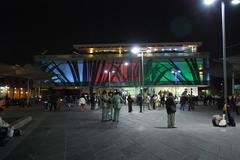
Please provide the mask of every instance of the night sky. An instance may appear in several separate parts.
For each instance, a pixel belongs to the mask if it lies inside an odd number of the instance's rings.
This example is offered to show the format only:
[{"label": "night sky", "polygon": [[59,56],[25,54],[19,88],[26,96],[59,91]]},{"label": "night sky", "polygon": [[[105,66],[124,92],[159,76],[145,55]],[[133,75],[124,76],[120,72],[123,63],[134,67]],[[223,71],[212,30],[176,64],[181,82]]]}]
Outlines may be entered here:
[{"label": "night sky", "polygon": [[[49,1],[2,1],[0,7],[0,47],[1,51],[0,62],[14,64],[21,64],[32,63],[32,55],[41,54],[45,49],[52,53],[62,54],[71,53],[73,44],[94,43],[144,43],[167,42],[203,41],[202,51],[210,51],[212,57],[222,57],[221,46],[221,17],[220,2],[214,5],[209,7],[203,5],[202,0],[171,0],[157,1],[145,0],[141,1],[129,0],[127,1],[123,0],[119,1],[115,0],[110,1],[100,0],[96,1],[90,0],[67,1],[63,2],[59,1],[54,3]],[[233,44],[240,43],[240,5],[236,6],[226,5],[226,24],[227,46],[231,46]],[[240,46],[227,49],[227,55],[237,54],[240,50]]]}]

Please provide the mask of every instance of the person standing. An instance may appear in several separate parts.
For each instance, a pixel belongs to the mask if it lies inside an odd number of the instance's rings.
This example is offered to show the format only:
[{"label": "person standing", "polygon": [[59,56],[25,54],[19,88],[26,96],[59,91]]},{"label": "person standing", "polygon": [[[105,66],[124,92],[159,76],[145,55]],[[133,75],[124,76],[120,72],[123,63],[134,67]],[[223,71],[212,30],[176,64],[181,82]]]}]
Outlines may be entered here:
[{"label": "person standing", "polygon": [[193,96],[191,95],[189,95],[188,100],[188,111],[194,110],[194,105]]},{"label": "person standing", "polygon": [[142,113],[143,102],[143,98],[141,93],[140,92],[137,96],[137,100],[136,101],[140,108],[140,113]]},{"label": "person standing", "polygon": [[69,112],[71,107],[71,102],[70,97],[68,94],[66,97],[65,95],[65,105],[68,109]]},{"label": "person standing", "polygon": [[180,111],[184,111],[187,101],[187,97],[184,95],[183,94],[180,98]]},{"label": "person standing", "polygon": [[107,120],[112,120],[113,118],[113,105],[112,101],[113,93],[112,92],[108,92],[108,100],[107,107],[108,105],[107,110]]},{"label": "person standing", "polygon": [[84,95],[82,95],[79,100],[79,105],[81,110],[84,110],[85,109],[86,101]]},{"label": "person standing", "polygon": [[175,125],[175,119],[176,105],[174,101],[174,98],[172,93],[169,93],[167,99],[165,103],[166,103],[166,108],[168,116],[168,128],[176,128]]},{"label": "person standing", "polygon": [[100,95],[100,106],[102,109],[102,121],[107,121],[107,109],[109,100],[106,90],[103,90],[102,95]]},{"label": "person standing", "polygon": [[157,94],[154,93],[152,96],[152,100],[153,110],[155,110],[157,101],[158,99]]},{"label": "person standing", "polygon": [[124,102],[122,101],[124,101],[120,95],[120,93],[118,92],[116,92],[113,97],[112,100],[114,111],[114,117],[113,121],[115,122],[119,122],[119,116],[122,105],[120,104]]},{"label": "person standing", "polygon": [[128,103],[128,112],[132,112],[132,106],[133,100],[130,94],[129,95],[127,99]]},{"label": "person standing", "polygon": [[90,98],[91,106],[91,110],[94,110],[96,107],[96,95],[94,94],[92,94]]},{"label": "person standing", "polygon": [[50,93],[48,102],[49,100],[50,104],[50,113],[53,109],[53,111],[56,111],[56,106],[57,98],[54,90],[51,90]]},{"label": "person standing", "polygon": [[233,108],[234,102],[232,96],[228,96],[227,102],[227,106],[225,103],[224,110],[226,112],[228,120],[228,125],[231,126],[235,127],[236,125],[233,115]]},{"label": "person standing", "polygon": [[161,107],[165,108],[164,107],[165,101],[165,95],[164,94],[160,96],[160,103]]},{"label": "person standing", "polygon": [[236,99],[236,114],[239,115],[240,102],[240,98],[239,95]]},{"label": "person standing", "polygon": [[150,94],[147,94],[146,100],[146,104],[148,108],[149,111],[150,109],[150,103],[151,99]]}]

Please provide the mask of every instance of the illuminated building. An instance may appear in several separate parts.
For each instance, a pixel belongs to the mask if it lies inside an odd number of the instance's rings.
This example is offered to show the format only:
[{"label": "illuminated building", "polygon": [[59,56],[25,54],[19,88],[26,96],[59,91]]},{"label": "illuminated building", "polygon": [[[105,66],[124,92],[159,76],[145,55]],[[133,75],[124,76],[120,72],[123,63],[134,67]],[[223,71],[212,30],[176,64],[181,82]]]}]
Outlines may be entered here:
[{"label": "illuminated building", "polygon": [[[190,92],[190,88],[192,88],[193,94],[198,94],[198,87],[207,87],[209,84],[209,54],[206,52],[198,52],[198,48],[201,46],[201,42],[183,42],[181,43],[156,43],[132,44],[100,44],[78,45],[73,46],[75,50],[74,54],[44,55],[35,56],[35,61],[40,64],[42,70],[52,73],[55,75],[51,80],[55,87],[69,88],[77,86],[84,88],[92,87],[96,90],[106,88],[121,88],[131,92],[138,93],[142,82],[141,61],[141,55],[136,55],[131,52],[134,46],[138,47],[139,51],[142,55],[144,72],[144,90],[149,92],[163,90],[174,92],[179,95],[187,88]],[[114,74],[107,74],[103,71],[115,71]]]}]

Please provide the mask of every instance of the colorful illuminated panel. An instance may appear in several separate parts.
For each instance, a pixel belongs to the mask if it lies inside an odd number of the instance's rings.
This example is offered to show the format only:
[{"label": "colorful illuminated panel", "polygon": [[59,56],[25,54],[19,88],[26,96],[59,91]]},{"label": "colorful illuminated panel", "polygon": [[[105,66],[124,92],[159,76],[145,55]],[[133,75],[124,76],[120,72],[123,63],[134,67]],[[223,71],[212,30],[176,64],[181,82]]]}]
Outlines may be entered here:
[{"label": "colorful illuminated panel", "polygon": [[[51,61],[42,63],[42,70],[53,73],[55,75],[52,79],[53,83],[58,84],[71,84],[87,86],[89,85],[100,86],[107,86],[111,84],[113,86],[139,86],[141,79],[141,69],[139,61],[130,60],[127,66],[124,62],[111,62],[103,60],[74,60],[65,62]],[[176,60],[167,59],[161,60],[162,59],[154,60],[146,60],[144,63],[144,85],[170,85],[174,84],[179,85],[204,85],[208,84],[208,75],[206,69],[206,60],[202,58],[179,58]]]},{"label": "colorful illuminated panel", "polygon": [[205,72],[204,61],[203,59],[198,59],[192,58],[190,59],[184,59],[175,61],[171,60],[155,61],[148,61],[145,67],[145,84],[153,85],[162,84],[172,84],[191,85],[199,85],[207,83],[206,80],[207,80],[207,76]]}]

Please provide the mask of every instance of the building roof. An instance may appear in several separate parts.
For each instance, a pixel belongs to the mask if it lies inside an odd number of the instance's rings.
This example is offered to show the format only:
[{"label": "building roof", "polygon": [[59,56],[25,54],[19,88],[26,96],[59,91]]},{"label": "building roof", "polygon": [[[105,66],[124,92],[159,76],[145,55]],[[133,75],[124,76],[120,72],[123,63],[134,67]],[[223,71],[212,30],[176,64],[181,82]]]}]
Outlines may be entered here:
[{"label": "building roof", "polygon": [[141,51],[148,51],[148,50],[153,52],[166,51],[183,51],[191,49],[194,52],[196,52],[198,47],[199,47],[203,44],[200,42],[175,42],[171,43],[145,43],[135,44],[131,43],[125,44],[127,43],[113,44],[79,44],[73,45],[73,48],[79,53],[96,53],[103,52],[120,53],[129,52],[134,47],[139,47]]},{"label": "building roof", "polygon": [[135,45],[138,45],[142,47],[161,47],[178,46],[193,45],[199,47],[203,44],[200,42],[167,42],[165,43],[138,43],[140,44],[132,43],[124,43],[110,44],[112,43],[106,44],[76,44],[72,46],[76,49],[77,49],[77,47],[85,48],[89,48],[100,47],[104,48],[121,47],[131,47]]}]

